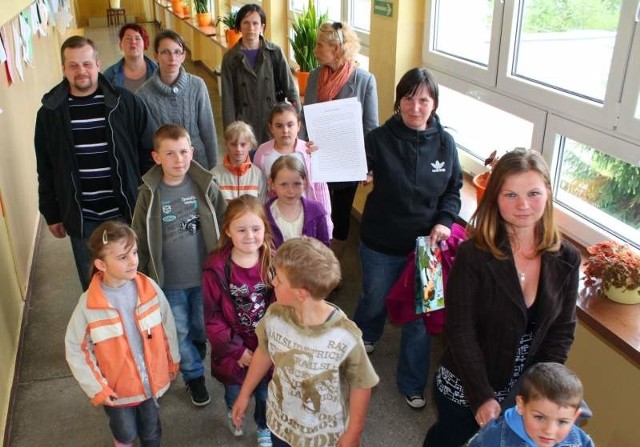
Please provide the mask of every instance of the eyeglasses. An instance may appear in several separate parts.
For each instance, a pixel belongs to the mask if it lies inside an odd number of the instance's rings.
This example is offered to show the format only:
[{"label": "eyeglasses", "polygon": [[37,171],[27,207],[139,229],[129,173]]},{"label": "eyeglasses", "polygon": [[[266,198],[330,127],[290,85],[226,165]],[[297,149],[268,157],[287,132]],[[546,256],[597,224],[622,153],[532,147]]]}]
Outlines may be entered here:
[{"label": "eyeglasses", "polygon": [[160,55],[166,57],[170,57],[168,56],[172,55],[177,58],[178,57],[182,56],[185,52],[185,50],[181,49],[170,50],[168,49],[164,49],[159,52]]},{"label": "eyeglasses", "polygon": [[333,22],[331,26],[333,26],[332,27],[336,33],[339,43],[340,46],[342,46],[344,42],[344,38],[342,28],[343,30],[343,24],[340,22]]}]

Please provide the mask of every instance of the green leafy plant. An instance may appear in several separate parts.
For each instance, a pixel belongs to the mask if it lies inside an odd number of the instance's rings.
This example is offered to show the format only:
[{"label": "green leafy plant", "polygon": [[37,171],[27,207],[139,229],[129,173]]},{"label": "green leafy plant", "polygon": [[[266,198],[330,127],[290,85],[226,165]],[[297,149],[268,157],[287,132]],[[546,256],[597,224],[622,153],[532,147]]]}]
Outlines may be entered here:
[{"label": "green leafy plant", "polygon": [[223,16],[219,16],[217,19],[215,25],[217,26],[221,21],[229,30],[234,30],[237,16],[237,11],[229,11],[229,13]]},{"label": "green leafy plant", "polygon": [[308,4],[306,9],[296,16],[292,23],[293,37],[289,39],[293,49],[295,60],[299,66],[300,71],[309,72],[319,65],[313,51],[317,41],[317,32],[321,24],[328,21],[328,13],[326,12],[318,17],[313,0],[309,0]]},{"label": "green leafy plant", "polygon": [[196,13],[201,14],[209,12],[209,7],[208,0],[194,0],[194,4],[196,12]]},{"label": "green leafy plant", "polygon": [[587,287],[596,285],[600,279],[605,286],[612,286],[629,290],[638,289],[638,294],[640,294],[640,256],[627,245],[620,244],[613,241],[605,241],[586,248],[590,255],[584,265],[584,283]]}]

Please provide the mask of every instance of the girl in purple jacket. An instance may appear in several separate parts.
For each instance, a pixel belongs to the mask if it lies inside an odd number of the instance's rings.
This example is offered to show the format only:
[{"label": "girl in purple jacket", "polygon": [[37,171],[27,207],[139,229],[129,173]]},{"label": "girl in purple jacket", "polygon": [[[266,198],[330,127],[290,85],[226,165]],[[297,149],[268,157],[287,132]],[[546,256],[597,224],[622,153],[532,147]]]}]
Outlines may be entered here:
[{"label": "girl in purple jacket", "polygon": [[327,213],[323,206],[317,201],[303,197],[303,193],[307,180],[306,172],[303,163],[296,157],[292,155],[284,155],[276,160],[271,167],[270,176],[270,188],[276,195],[265,204],[265,210],[273,231],[275,247],[279,247],[287,239],[303,236],[308,236],[318,239],[329,247],[330,241],[329,231],[327,223]]},{"label": "girl in purple jacket", "polygon": [[[273,237],[263,206],[257,197],[242,195],[228,203],[218,249],[209,256],[203,271],[203,294],[205,327],[211,346],[211,371],[213,376],[224,385],[229,428],[235,437],[243,436],[243,429],[235,427],[230,416],[230,412],[239,392],[254,351],[259,344],[254,329],[272,301],[273,295],[271,284],[272,277]],[[255,409],[254,416],[257,427],[258,446],[272,446],[270,432],[266,423],[267,377],[255,389]]]}]

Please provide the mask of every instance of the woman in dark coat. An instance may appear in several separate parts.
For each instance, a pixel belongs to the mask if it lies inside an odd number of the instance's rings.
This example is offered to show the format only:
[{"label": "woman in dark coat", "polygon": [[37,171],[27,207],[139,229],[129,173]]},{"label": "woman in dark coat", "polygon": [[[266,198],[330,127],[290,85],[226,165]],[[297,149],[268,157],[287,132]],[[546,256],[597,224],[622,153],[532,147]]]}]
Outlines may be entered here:
[{"label": "woman in dark coat", "polygon": [[516,149],[502,157],[493,170],[488,187],[468,228],[470,238],[459,246],[454,264],[449,276],[446,299],[447,317],[445,332],[445,351],[435,379],[435,391],[438,419],[428,432],[423,445],[431,447],[458,446],[465,443],[478,429],[500,415],[501,405],[522,373],[533,364],[540,362],[564,363],[574,338],[580,257],[576,249],[561,238],[554,221],[552,193],[548,167],[540,154],[532,150]]}]

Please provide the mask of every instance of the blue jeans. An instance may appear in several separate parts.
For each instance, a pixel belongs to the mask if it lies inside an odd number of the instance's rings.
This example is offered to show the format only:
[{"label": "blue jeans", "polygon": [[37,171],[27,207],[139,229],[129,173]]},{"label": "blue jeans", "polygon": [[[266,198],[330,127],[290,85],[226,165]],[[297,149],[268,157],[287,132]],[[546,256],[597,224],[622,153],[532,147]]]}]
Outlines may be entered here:
[{"label": "blue jeans", "polygon": [[142,447],[152,447],[159,446],[162,430],[159,415],[159,406],[155,400],[150,398],[136,406],[126,407],[114,407],[104,406],[105,411],[109,418],[109,424],[114,438],[119,442],[125,444],[132,444],[139,435]]},{"label": "blue jeans", "polygon": [[71,245],[78,274],[83,291],[87,290],[91,280],[91,272],[93,264],[93,259],[88,247],[88,239],[96,228],[104,222],[100,221],[95,221],[84,219],[83,226],[83,234],[81,238],[72,237],[70,236]]},{"label": "blue jeans", "polygon": [[206,340],[206,335],[204,325],[202,293],[202,286],[192,288],[173,290],[163,290],[171,308],[175,322],[179,345],[179,352],[181,357],[180,366],[180,370],[185,383],[193,379],[200,377],[204,375],[204,368],[202,360],[194,341],[202,341]]},{"label": "blue jeans", "polygon": [[[254,420],[258,428],[261,429],[267,428],[266,419],[266,407],[268,383],[265,379],[260,381],[253,393],[255,400]],[[230,411],[239,394],[241,386],[239,385],[224,385],[225,391],[225,402],[228,410]]]},{"label": "blue jeans", "polygon": [[[407,263],[407,257],[384,254],[373,250],[360,243],[360,256],[363,282],[362,289],[353,319],[363,333],[363,341],[375,343],[380,339],[383,333],[387,314],[385,303],[386,296],[405,268]],[[400,349],[396,380],[397,386],[401,393],[407,395],[424,395],[428,375],[430,356],[430,339],[423,322],[420,318],[402,326]]]}]

